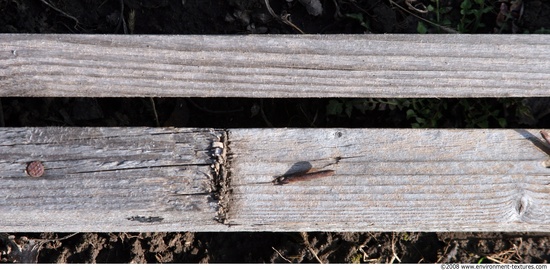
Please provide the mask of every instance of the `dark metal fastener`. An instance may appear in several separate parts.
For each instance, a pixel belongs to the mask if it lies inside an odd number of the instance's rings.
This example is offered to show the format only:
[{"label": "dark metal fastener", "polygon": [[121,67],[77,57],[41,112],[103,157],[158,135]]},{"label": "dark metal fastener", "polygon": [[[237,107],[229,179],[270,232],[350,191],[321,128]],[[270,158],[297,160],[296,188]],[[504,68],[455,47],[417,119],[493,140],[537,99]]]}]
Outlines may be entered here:
[{"label": "dark metal fastener", "polygon": [[324,171],[307,172],[303,172],[287,175],[280,176],[276,178],[273,182],[274,185],[282,185],[294,182],[307,181],[318,178],[330,176],[334,175],[335,171],[333,170],[322,170]]},{"label": "dark metal fastener", "polygon": [[29,176],[34,177],[39,177],[43,175],[45,170],[43,164],[39,161],[33,161],[28,163],[25,171]]}]

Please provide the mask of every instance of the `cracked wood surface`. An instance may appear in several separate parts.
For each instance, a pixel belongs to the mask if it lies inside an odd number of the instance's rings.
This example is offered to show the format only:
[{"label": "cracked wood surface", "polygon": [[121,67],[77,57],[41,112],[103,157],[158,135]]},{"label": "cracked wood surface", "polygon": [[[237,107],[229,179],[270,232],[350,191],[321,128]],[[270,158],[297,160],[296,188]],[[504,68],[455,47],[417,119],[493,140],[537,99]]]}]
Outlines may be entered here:
[{"label": "cracked wood surface", "polygon": [[[121,231],[550,231],[550,170],[542,165],[549,158],[549,144],[540,139],[539,130],[359,129],[231,129],[227,131],[177,128],[72,128],[48,127],[44,128],[0,128],[0,231],[91,231],[98,232]],[[228,186],[215,187],[213,167],[216,155],[227,156]],[[26,162],[41,160],[47,169],[43,177],[30,178],[24,173]],[[290,178],[277,178],[283,175],[296,175],[309,169],[322,171],[294,181]],[[220,136],[227,134],[229,152],[218,151]],[[225,225],[216,221],[221,206],[225,215]],[[281,179],[280,185],[273,185],[275,179]]]},{"label": "cracked wood surface", "polygon": [[[549,145],[541,140],[539,130],[403,129],[232,129],[228,135],[233,159],[231,176],[232,202],[228,217],[233,230],[274,231],[550,231],[550,168],[543,167],[543,162],[550,158],[548,154]],[[310,169],[335,170],[333,176],[276,186],[271,183],[277,176]]]},{"label": "cracked wood surface", "polygon": [[550,83],[550,36],[546,35],[320,35],[207,36],[110,35],[0,34],[0,96],[53,97],[133,97],[137,96],[188,97],[249,97],[253,98],[344,97],[523,97],[547,96]]},{"label": "cracked wood surface", "polygon": [[[218,230],[221,225],[216,220],[217,202],[213,199],[212,166],[211,145],[223,133],[219,130],[166,128],[80,128],[47,127],[43,128],[0,128],[0,207],[0,231],[81,231],[169,231],[192,230]],[[26,163],[36,160],[42,161],[46,170],[42,177],[32,178],[25,174]]]}]

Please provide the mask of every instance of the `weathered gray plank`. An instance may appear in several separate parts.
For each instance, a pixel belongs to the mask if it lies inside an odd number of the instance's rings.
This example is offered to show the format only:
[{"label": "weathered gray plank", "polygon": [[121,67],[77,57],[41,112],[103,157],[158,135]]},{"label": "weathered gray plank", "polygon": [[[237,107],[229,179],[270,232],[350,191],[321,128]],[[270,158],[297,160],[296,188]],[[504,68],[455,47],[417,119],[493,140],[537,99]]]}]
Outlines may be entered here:
[{"label": "weathered gray plank", "polygon": [[63,97],[73,96],[106,97],[153,96],[174,97],[358,97],[509,97],[548,96],[550,87],[550,35],[355,35],[245,36],[166,36],[92,35],[50,35],[0,34],[0,96]]},{"label": "weathered gray plank", "polygon": [[[232,129],[228,136],[230,176],[228,187],[212,186],[216,177],[212,165],[224,162],[215,157],[226,153],[214,151],[225,130],[134,128],[2,128],[0,132],[0,231],[320,231],[550,231],[550,169],[542,165],[549,157],[549,145],[539,139],[538,130],[437,130],[377,129]],[[271,183],[273,177],[310,167],[321,170],[335,170],[334,176],[277,186]],[[33,179],[24,173],[26,162],[40,159],[47,168],[44,176]],[[219,205],[223,206],[225,225],[218,222]]]},{"label": "weathered gray plank", "polygon": [[[548,144],[541,141],[537,130],[418,130],[396,129],[233,129],[229,134],[232,153],[231,179],[232,197],[227,221],[233,230],[272,231],[501,231],[550,231],[550,168],[545,168],[542,163],[548,159]],[[335,176],[277,186],[271,183],[275,176],[309,167],[335,170]]]},{"label": "weathered gray plank", "polygon": [[[48,127],[44,128],[0,128],[0,212],[0,231],[167,231],[190,230],[219,230],[226,227],[216,221],[217,207],[213,184],[214,176],[212,167],[216,161],[212,156],[212,143],[225,133],[219,130],[162,128],[79,128]],[[46,169],[43,177],[33,178],[25,174],[26,163],[35,160],[42,161]]]}]

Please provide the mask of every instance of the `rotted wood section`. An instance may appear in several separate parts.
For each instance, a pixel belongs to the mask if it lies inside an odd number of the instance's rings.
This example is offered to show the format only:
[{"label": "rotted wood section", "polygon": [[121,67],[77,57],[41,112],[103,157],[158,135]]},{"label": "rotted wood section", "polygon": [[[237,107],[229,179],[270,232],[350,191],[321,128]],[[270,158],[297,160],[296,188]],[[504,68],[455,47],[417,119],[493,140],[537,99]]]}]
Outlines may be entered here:
[{"label": "rotted wood section", "polygon": [[[236,231],[550,231],[550,168],[546,167],[550,145],[540,138],[539,130],[354,129],[233,129],[227,130],[156,128],[4,128],[0,131],[0,231]],[[30,161],[41,161],[45,168],[43,176],[31,177],[24,172]],[[306,172],[326,171],[304,181],[293,181]],[[272,183],[279,176],[286,176],[287,182]]]},{"label": "rotted wood section", "polygon": [[[44,128],[0,128],[0,215],[0,231],[60,231],[141,231],[218,230],[226,228],[216,220],[218,208],[216,192],[216,169],[219,155],[224,153],[218,150],[225,133],[220,130],[159,128],[75,128],[48,127]],[[31,177],[25,172],[27,163],[40,160],[46,170],[41,177]]]}]

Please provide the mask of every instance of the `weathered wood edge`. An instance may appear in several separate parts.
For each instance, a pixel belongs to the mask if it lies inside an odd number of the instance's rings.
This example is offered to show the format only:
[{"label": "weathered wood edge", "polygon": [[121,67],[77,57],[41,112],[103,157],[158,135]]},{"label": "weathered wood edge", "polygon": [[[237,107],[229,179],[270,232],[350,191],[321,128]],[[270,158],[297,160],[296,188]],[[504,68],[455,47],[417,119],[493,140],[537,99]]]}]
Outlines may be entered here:
[{"label": "weathered wood edge", "polygon": [[[0,128],[0,218],[0,231],[56,231],[60,232],[81,231],[216,231],[223,230],[228,226],[222,225],[219,214],[218,182],[223,169],[225,131],[213,129],[169,128],[85,128],[46,127],[42,128]],[[46,168],[44,176],[33,178],[24,173],[27,163],[38,159]]]},{"label": "weathered wood edge", "polygon": [[[227,218],[232,230],[255,231],[550,231],[550,168],[544,167],[543,162],[549,159],[550,145],[542,141],[538,130],[515,130],[381,129],[232,129],[229,133],[232,160],[231,205]],[[278,176],[304,170],[311,167],[318,170],[335,170],[334,176],[284,185],[273,185],[272,181]]]},{"label": "weathered wood edge", "polygon": [[243,97],[258,98],[343,97],[527,97],[547,96],[550,86],[550,36],[546,35],[298,35],[228,36],[155,36],[127,35],[0,34],[0,97],[14,96],[37,97],[137,97],[150,96],[173,97]]},{"label": "weathered wood edge", "polygon": [[[537,130],[355,129],[233,129],[227,130],[130,128],[66,128],[49,127],[45,128],[0,128],[0,198],[0,231],[96,231],[428,231],[550,231],[550,169],[543,166],[543,162],[549,159],[550,145],[541,140]],[[277,186],[271,181],[277,176],[303,170],[309,166],[315,169],[335,169],[335,175],[310,181]],[[30,179],[24,172],[25,164],[32,160],[42,160],[47,168],[44,177]],[[184,149],[173,145],[178,142],[190,146]]]}]

